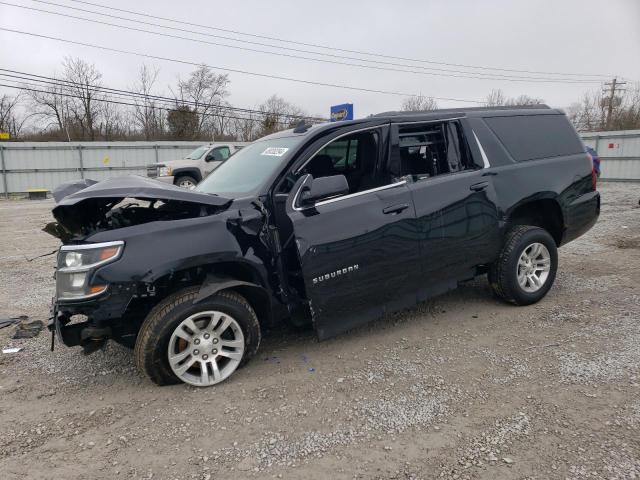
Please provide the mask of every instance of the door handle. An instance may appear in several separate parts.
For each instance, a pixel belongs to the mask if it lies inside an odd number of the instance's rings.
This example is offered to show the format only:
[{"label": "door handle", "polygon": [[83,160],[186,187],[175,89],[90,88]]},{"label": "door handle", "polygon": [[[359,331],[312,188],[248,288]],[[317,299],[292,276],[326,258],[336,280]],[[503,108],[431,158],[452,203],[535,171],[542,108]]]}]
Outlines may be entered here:
[{"label": "door handle", "polygon": [[487,188],[489,184],[488,182],[484,181],[485,182],[481,182],[470,185],[470,190],[475,191],[481,191]]},{"label": "door handle", "polygon": [[400,204],[387,207],[383,209],[383,214],[396,214],[401,212],[408,208],[409,208],[409,204],[404,203],[406,204]]}]

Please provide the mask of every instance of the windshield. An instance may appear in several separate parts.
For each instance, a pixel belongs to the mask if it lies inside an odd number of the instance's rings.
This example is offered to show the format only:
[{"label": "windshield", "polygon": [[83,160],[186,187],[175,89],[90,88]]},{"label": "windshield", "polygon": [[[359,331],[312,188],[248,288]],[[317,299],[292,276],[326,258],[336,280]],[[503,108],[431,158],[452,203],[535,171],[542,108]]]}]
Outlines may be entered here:
[{"label": "windshield", "polygon": [[202,156],[209,148],[208,146],[201,146],[195,150],[185,157],[185,159],[197,160],[201,158]]},{"label": "windshield", "polygon": [[197,186],[195,190],[207,193],[218,194],[222,196],[233,197],[248,196],[259,192],[260,188],[284,165],[289,158],[293,147],[301,141],[301,137],[285,137],[255,142],[245,147],[240,151],[236,153],[216,169]]}]

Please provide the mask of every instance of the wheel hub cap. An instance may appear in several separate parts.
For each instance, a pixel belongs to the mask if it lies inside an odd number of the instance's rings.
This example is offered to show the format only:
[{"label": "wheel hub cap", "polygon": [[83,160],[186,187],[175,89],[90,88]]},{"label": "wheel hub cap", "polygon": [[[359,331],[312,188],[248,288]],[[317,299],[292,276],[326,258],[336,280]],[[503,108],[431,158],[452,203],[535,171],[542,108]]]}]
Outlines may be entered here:
[{"label": "wheel hub cap", "polygon": [[184,382],[198,386],[209,386],[223,381],[233,373],[242,359],[244,352],[244,336],[239,324],[234,318],[222,312],[216,311],[205,311],[192,315],[181,322],[173,332],[169,342],[168,353],[168,358],[172,371]]},{"label": "wheel hub cap", "polygon": [[546,246],[541,243],[536,242],[531,244],[524,249],[518,261],[517,270],[517,277],[519,285],[525,292],[534,293],[544,286],[548,278],[551,267],[551,257],[549,251]]}]

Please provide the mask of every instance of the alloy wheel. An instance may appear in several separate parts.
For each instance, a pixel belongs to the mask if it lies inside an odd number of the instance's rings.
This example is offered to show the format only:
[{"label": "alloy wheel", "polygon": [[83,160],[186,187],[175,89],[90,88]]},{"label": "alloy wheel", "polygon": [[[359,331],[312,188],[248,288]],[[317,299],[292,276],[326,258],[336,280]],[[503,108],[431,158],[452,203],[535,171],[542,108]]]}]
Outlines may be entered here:
[{"label": "alloy wheel", "polygon": [[210,386],[221,382],[230,376],[239,365],[244,355],[245,345],[244,335],[239,324],[232,316],[220,311],[204,311],[189,316],[178,325],[171,336],[168,348],[168,358],[170,366],[175,375],[186,383],[197,386]]},{"label": "alloy wheel", "polygon": [[549,276],[551,265],[551,257],[548,249],[544,244],[537,242],[531,244],[524,249],[518,261],[517,268],[517,277],[519,285],[525,292],[534,293],[543,287]]}]

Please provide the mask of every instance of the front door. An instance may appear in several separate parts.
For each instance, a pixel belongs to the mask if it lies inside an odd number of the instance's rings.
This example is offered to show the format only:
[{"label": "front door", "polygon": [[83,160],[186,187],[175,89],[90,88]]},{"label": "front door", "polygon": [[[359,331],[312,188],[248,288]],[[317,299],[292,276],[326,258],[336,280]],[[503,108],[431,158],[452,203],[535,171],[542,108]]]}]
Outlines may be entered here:
[{"label": "front door", "polygon": [[[381,148],[382,137],[388,130],[374,129],[337,138],[315,153],[302,171],[302,176],[292,190],[287,201],[287,214],[292,223],[306,294],[312,314],[314,326],[320,339],[326,338],[383,315],[388,311],[415,304],[417,280],[420,274],[418,237],[416,228],[414,206],[405,180],[392,179],[379,169],[386,148]],[[314,206],[303,208],[297,204],[297,193],[303,184],[312,178],[343,174],[349,183],[350,193],[318,202]]]}]

